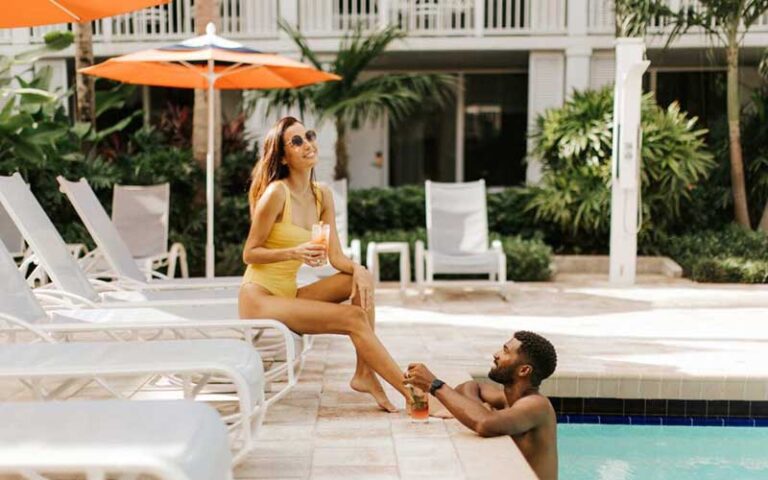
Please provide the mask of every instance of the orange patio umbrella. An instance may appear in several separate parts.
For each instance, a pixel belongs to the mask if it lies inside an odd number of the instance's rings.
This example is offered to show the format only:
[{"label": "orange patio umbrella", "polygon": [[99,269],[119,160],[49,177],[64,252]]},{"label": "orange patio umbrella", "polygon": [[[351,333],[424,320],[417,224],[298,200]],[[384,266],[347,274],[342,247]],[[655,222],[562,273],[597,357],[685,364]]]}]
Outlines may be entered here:
[{"label": "orange patio umbrella", "polygon": [[112,16],[157,5],[168,3],[171,0],[2,0],[2,12],[0,16],[0,28],[7,28],[26,27],[62,23],[82,23],[105,17]]},{"label": "orange patio umbrella", "polygon": [[216,35],[214,24],[208,24],[204,35],[167,47],[142,51],[110,59],[100,64],[81,69],[82,73],[127,83],[157,86],[202,89],[208,89],[208,144],[206,166],[207,235],[206,250],[206,277],[213,277],[214,268],[213,213],[214,187],[213,180],[214,158],[214,89],[261,89],[294,88],[327,81],[340,80],[339,76],[316,69],[311,66],[282,56],[260,52]]}]

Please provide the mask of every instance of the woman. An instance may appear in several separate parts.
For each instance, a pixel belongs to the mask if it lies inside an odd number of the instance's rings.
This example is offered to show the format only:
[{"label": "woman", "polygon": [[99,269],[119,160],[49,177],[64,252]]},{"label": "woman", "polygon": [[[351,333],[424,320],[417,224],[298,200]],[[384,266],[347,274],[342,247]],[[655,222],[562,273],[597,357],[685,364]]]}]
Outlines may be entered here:
[{"label": "woman", "polygon": [[[357,352],[357,369],[350,383],[352,389],[372,395],[382,409],[392,412],[397,410],[387,397],[376,375],[380,376],[408,399],[402,372],[374,333],[374,304],[372,278],[369,272],[343,255],[336,231],[333,197],[330,191],[315,184],[313,167],[317,164],[316,134],[293,117],[284,117],[266,135],[263,158],[254,168],[249,196],[252,223],[242,256],[247,268],[239,294],[239,311],[241,318],[275,318],[300,334],[342,334],[350,337]],[[303,262],[311,266],[323,265],[327,259],[340,273],[297,289],[296,273]],[[320,221],[331,226],[327,254],[324,246],[310,242],[312,225]],[[351,305],[341,305],[346,299],[351,299]]]}]

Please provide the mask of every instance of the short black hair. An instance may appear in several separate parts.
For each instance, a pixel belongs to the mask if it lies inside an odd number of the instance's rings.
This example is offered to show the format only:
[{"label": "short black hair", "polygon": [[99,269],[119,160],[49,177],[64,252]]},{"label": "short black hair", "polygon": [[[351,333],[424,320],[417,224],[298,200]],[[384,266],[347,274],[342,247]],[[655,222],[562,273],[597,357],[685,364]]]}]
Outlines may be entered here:
[{"label": "short black hair", "polygon": [[520,342],[519,352],[525,355],[533,368],[531,376],[531,381],[534,386],[539,386],[542,380],[546,379],[554,373],[557,363],[557,357],[555,349],[550,341],[538,334],[528,331],[518,331],[514,333],[514,338]]}]

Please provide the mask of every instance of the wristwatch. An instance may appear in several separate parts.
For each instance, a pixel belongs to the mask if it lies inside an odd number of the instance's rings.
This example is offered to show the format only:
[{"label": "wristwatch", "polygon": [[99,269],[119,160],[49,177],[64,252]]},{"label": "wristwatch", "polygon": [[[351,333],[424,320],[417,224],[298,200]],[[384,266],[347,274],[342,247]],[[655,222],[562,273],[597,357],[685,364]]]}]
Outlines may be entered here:
[{"label": "wristwatch", "polygon": [[446,384],[446,383],[439,379],[434,379],[431,384],[429,391],[430,394],[434,396],[436,393],[436,391]]}]

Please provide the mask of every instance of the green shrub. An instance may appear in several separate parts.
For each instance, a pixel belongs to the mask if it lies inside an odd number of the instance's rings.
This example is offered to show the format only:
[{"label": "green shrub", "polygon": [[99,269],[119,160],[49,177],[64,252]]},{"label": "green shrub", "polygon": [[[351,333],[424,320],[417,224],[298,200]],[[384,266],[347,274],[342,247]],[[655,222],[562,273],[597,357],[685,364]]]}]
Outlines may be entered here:
[{"label": "green shrub", "polygon": [[541,240],[537,238],[531,239],[525,239],[519,236],[509,236],[501,238],[503,249],[507,258],[507,279],[515,281],[546,281],[550,279],[552,272],[550,267],[552,260],[552,249]]},{"label": "green shrub", "polygon": [[404,186],[391,188],[375,188],[349,191],[348,211],[350,234],[359,236],[368,231],[409,230],[425,226],[425,214],[424,191],[423,186]]},{"label": "green shrub", "polygon": [[[535,155],[542,159],[543,173],[541,184],[524,189],[526,210],[533,213],[535,220],[549,228],[554,225],[561,235],[556,243],[606,251],[609,236],[610,220],[610,201],[613,89],[607,87],[598,91],[575,92],[571,100],[562,107],[548,110],[537,119]],[[641,238],[671,230],[683,222],[683,213],[690,204],[690,190],[706,176],[714,165],[711,154],[706,151],[704,143],[705,130],[695,129],[696,119],[690,118],[674,103],[665,110],[657,106],[651,93],[642,97],[642,168],[641,172],[643,228],[640,232]]]},{"label": "green shrub", "polygon": [[[539,239],[524,239],[519,236],[508,236],[500,237],[494,234],[493,238],[500,238],[507,258],[507,272],[508,280],[523,281],[541,281],[548,280],[551,275],[550,265],[552,253],[551,249]],[[368,232],[358,237],[362,241],[363,259],[367,258],[367,248],[369,242],[386,242],[393,241],[409,243],[411,260],[411,281],[415,281],[415,244],[418,239],[426,242],[426,232],[424,228],[417,228],[409,231],[397,230]],[[379,254],[380,280],[399,280],[399,254]]]},{"label": "green shrub", "polygon": [[751,231],[733,224],[722,230],[712,231],[703,231],[689,234],[665,236],[660,239],[655,253],[667,255],[681,265],[686,276],[691,276],[697,263],[720,258],[740,258],[744,260],[768,261],[768,236],[760,232]]},{"label": "green shrub", "polygon": [[699,282],[730,283],[751,283],[755,284],[764,283],[768,283],[768,261],[752,260],[745,259],[742,257],[719,257],[700,260],[694,264],[692,271],[692,279]]}]

